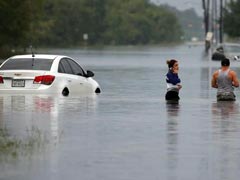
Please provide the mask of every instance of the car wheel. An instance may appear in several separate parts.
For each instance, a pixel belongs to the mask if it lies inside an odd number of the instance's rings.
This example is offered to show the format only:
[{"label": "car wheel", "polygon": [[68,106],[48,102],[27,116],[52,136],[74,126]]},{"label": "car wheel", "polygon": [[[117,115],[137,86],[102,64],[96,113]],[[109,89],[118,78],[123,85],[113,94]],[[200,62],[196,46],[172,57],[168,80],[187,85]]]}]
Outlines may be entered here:
[{"label": "car wheel", "polygon": [[64,88],[62,92],[63,97],[64,96],[68,96],[69,95],[69,91],[68,88]]},{"label": "car wheel", "polygon": [[96,88],[95,93],[98,93],[96,94],[100,93],[101,93],[101,92],[100,88]]}]

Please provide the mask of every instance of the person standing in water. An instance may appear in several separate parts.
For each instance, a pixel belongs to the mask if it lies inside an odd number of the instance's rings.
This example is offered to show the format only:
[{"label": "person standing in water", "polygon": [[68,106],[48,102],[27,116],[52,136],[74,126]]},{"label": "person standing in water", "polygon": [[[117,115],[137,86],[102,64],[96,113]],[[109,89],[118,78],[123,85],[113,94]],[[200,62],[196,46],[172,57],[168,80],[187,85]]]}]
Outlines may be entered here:
[{"label": "person standing in water", "polygon": [[168,102],[170,100],[174,101],[178,101],[180,99],[179,96],[179,91],[182,87],[180,78],[178,77],[179,65],[177,60],[173,59],[169,60],[167,60],[168,69],[168,73],[166,74],[167,92],[165,96],[165,98]]},{"label": "person standing in water", "polygon": [[234,87],[239,87],[239,81],[236,72],[230,69],[230,60],[227,58],[223,58],[225,59],[221,60],[221,69],[218,70],[213,73],[212,79],[211,83],[212,87],[217,89],[217,100],[220,101],[235,101]]}]

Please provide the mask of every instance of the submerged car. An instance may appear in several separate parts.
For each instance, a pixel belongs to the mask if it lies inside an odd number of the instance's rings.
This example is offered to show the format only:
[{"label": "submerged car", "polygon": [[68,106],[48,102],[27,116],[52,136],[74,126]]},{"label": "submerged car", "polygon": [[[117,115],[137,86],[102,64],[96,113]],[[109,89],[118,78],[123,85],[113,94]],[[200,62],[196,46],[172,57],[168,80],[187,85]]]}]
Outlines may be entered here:
[{"label": "submerged car", "polygon": [[56,55],[32,54],[27,55],[17,55],[9,58],[2,63],[0,67],[0,93],[11,93],[26,94],[24,93],[33,94],[38,94],[42,93],[53,94],[61,94],[66,96],[72,93],[74,94],[93,93],[100,93],[101,91],[99,84],[93,79],[94,73],[89,70],[85,71],[77,62],[68,56]]},{"label": "submerged car", "polygon": [[240,44],[234,43],[226,43],[222,44],[219,44],[215,51],[214,51],[212,56],[212,60],[221,60],[225,58],[227,58],[231,60],[235,60],[240,61]]},{"label": "submerged car", "polygon": [[231,60],[235,60],[239,61],[240,59],[239,60],[240,54],[240,44],[234,43],[225,43],[223,46],[226,57],[227,57]]}]

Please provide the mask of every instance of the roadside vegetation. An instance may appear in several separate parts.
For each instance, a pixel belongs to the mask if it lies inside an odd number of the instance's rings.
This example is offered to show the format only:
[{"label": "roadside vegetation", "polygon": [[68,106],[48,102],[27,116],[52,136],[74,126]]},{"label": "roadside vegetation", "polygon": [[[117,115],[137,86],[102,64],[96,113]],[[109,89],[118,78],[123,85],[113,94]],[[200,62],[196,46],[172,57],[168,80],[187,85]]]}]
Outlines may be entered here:
[{"label": "roadside vegetation", "polygon": [[47,140],[38,129],[34,128],[28,131],[28,136],[24,139],[18,139],[20,138],[10,136],[7,129],[5,128],[0,128],[0,162],[13,159],[17,159],[21,156],[31,156],[34,152],[39,151],[40,151],[48,144],[49,144]]},{"label": "roadside vegetation", "polygon": [[70,0],[2,0],[0,3],[0,20],[2,25],[0,27],[0,54],[2,55],[6,52],[16,53],[16,51],[23,51],[31,45],[35,47],[73,47],[85,45],[128,45],[155,44],[180,42],[183,32],[178,20],[175,14],[163,6],[159,6],[152,3],[148,0]]},{"label": "roadside vegetation", "polygon": [[230,37],[228,38],[240,40],[240,30],[239,32],[240,26],[240,20],[239,22],[240,16],[240,0],[234,0],[236,1],[231,1],[227,3],[226,8],[224,10],[224,15],[223,19],[224,27],[224,32]]},{"label": "roadside vegetation", "polygon": [[[6,57],[11,54],[24,53],[31,45],[35,48],[44,48],[49,47],[57,48],[61,47],[66,48],[85,46],[104,45],[138,45],[161,44],[172,44],[192,40],[193,36],[200,40],[204,40],[203,18],[198,16],[192,8],[184,11],[180,11],[175,8],[164,5],[157,5],[148,0],[54,0],[0,0],[0,57]],[[240,25],[238,21],[240,17],[240,0],[226,2],[223,15],[224,23],[224,32],[228,37],[236,39],[240,37],[239,29]]]}]

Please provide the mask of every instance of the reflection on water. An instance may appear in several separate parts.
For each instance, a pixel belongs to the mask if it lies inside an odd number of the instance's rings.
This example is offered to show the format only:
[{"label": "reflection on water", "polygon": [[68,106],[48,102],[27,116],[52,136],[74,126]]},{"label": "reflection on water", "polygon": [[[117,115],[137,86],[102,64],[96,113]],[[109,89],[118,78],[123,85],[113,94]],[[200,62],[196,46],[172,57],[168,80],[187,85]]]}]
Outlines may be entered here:
[{"label": "reflection on water", "polygon": [[212,103],[212,112],[214,116],[213,115],[213,119],[228,119],[232,120],[236,118],[238,116],[239,112],[239,104],[237,102],[233,101],[218,101],[220,102],[216,102]]},{"label": "reflection on water", "polygon": [[166,102],[166,107],[167,113],[169,117],[169,118],[173,118],[178,116],[179,115],[180,107],[180,103],[178,102]]},{"label": "reflection on water", "polygon": [[180,103],[178,102],[168,102],[166,103],[167,117],[168,115],[167,124],[167,146],[168,170],[168,180],[173,180],[177,178],[177,176],[178,176],[176,171],[179,165],[178,158],[178,134],[179,136],[178,127],[179,119],[178,119],[180,108]]},{"label": "reflection on water", "polygon": [[201,77],[200,81],[201,85],[200,87],[201,93],[201,97],[204,98],[209,98],[210,96],[209,92],[210,86],[210,80],[212,76],[211,71],[212,70],[208,67],[205,67],[201,68],[201,75],[200,79]]},{"label": "reflection on water", "polygon": [[[59,143],[60,138],[63,133],[63,129],[60,127],[59,123],[62,114],[66,112],[69,113],[79,111],[91,111],[96,107],[95,95],[89,96],[78,97],[70,96],[68,98],[64,97],[53,96],[43,95],[2,95],[0,98],[0,130],[3,130],[7,136],[6,143],[10,143],[10,139],[13,138],[15,142],[22,142],[22,144],[27,144],[32,143],[29,141],[34,141],[44,143],[56,144]],[[65,102],[67,98],[68,103]]]},{"label": "reflection on water", "polygon": [[227,102],[217,102],[212,104],[212,113],[213,115],[212,120],[214,131],[214,135],[215,133],[216,137],[220,138],[223,140],[228,140],[230,141],[235,139],[231,139],[236,135],[239,134],[240,130],[240,126],[239,119],[240,121],[239,112],[239,104],[236,102],[229,102],[225,101]]},{"label": "reflection on water", "polygon": [[[181,46],[166,48],[157,47],[139,48],[127,47],[126,52],[122,49],[113,51],[109,50],[63,50],[66,54],[77,59],[89,69],[94,71],[96,79],[100,84],[104,92],[97,96],[72,96],[64,97],[60,96],[28,95],[0,95],[0,128],[6,128],[9,136],[25,140],[30,132],[35,130],[47,139],[46,146],[31,154],[31,158],[21,157],[13,162],[0,162],[0,179],[22,180],[31,179],[38,180],[47,179],[56,180],[75,179],[94,180],[98,179],[103,180],[141,180],[150,179],[173,180],[193,180],[197,179],[210,180],[238,180],[240,175],[240,145],[239,141],[240,133],[240,111],[239,107],[240,91],[236,89],[237,102],[216,102],[216,90],[210,87],[211,75],[220,66],[220,62],[214,62],[203,59],[201,53],[205,47],[190,47]],[[180,94],[181,99],[179,104],[167,104],[164,97],[166,91],[165,76],[167,68],[165,61],[170,58],[180,59],[180,74],[183,85]],[[239,75],[239,62],[232,62],[231,65]]]},{"label": "reflection on water", "polygon": [[240,127],[239,106],[239,102],[229,102],[216,102],[212,103],[212,118],[213,134],[214,148],[215,152],[214,156],[217,164],[220,164],[216,168],[217,175],[222,179],[236,179],[236,176],[240,176],[236,169],[239,169],[239,162],[235,160],[240,158],[239,150],[240,150],[239,138],[240,134]]}]

